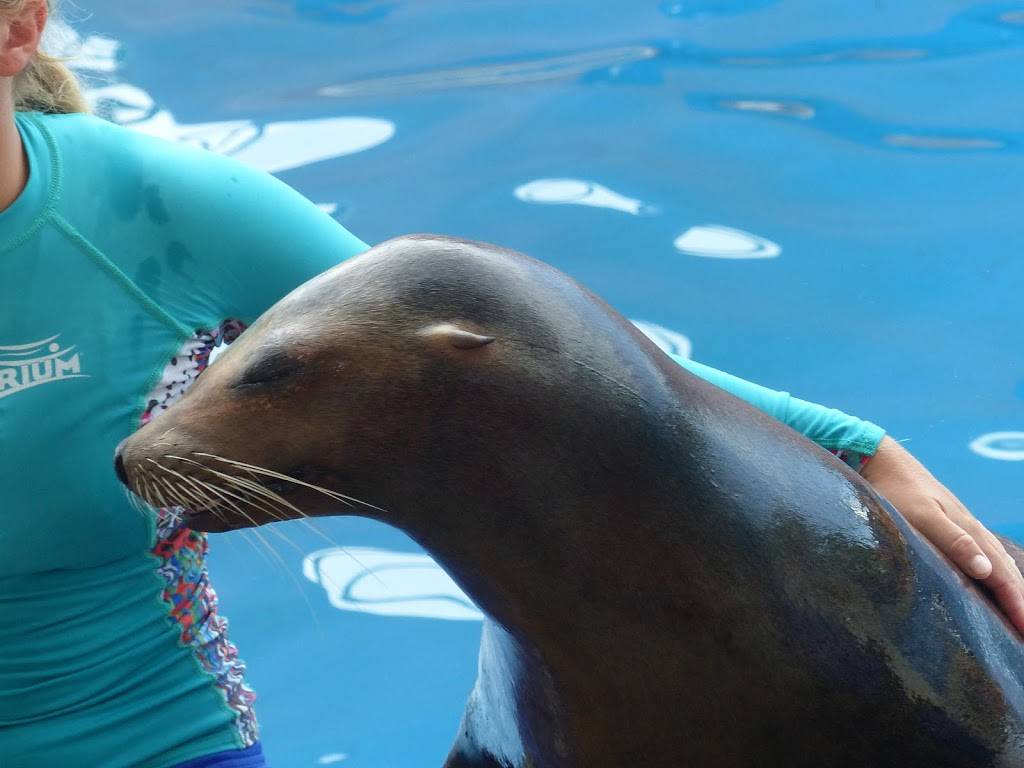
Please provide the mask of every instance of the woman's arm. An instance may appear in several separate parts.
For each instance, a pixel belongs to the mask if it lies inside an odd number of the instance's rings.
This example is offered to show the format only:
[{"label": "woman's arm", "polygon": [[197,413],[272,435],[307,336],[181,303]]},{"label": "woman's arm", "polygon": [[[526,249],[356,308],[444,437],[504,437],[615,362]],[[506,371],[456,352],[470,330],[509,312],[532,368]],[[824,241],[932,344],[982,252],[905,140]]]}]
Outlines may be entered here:
[{"label": "woman's arm", "polygon": [[671,354],[673,360],[692,373],[742,399],[754,407],[788,425],[827,450],[835,452],[854,469],[859,471],[875,452],[885,434],[882,428],[872,423],[849,415],[841,411],[796,398],[787,393],[770,389],[694,361]]},{"label": "woman's arm", "polygon": [[989,591],[1017,629],[1024,634],[1024,581],[1019,570],[1002,545],[966,508],[954,495],[932,476],[926,468],[890,437],[885,436],[872,460],[864,467],[862,475],[882,495],[892,503],[919,532],[969,575],[979,580]]}]

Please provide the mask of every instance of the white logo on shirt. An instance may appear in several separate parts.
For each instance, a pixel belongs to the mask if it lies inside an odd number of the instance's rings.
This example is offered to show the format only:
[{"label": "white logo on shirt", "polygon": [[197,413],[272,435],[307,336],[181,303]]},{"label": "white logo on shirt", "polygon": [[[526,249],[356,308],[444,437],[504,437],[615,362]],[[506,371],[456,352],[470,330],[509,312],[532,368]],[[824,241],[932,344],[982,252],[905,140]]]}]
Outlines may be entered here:
[{"label": "white logo on shirt", "polygon": [[30,344],[10,346],[0,346],[0,399],[35,386],[64,379],[89,377],[81,372],[80,357],[73,346],[62,348],[57,341],[58,335]]}]

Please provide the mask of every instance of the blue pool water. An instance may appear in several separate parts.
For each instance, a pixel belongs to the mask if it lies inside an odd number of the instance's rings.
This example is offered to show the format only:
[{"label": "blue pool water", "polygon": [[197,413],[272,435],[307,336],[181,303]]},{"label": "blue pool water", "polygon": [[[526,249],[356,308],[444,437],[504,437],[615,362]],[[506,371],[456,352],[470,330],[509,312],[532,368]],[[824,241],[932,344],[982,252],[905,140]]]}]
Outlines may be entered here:
[{"label": "blue pool water", "polygon": [[[888,427],[993,528],[1024,538],[1024,310],[1020,296],[1024,279],[1024,3],[675,0],[229,0],[149,4],[112,0],[78,0],[79,66],[99,112],[140,130],[207,146],[278,174],[370,243],[417,230],[484,239],[530,253],[574,275],[667,344],[730,372],[856,413]],[[278,768],[326,765],[385,768],[439,765],[450,743],[474,675],[480,623],[474,609],[400,533],[357,518],[320,522],[322,536],[292,524],[262,534],[280,558],[264,555],[254,534],[215,536],[212,568],[225,613],[257,689],[265,749]],[[354,549],[360,563],[337,552],[337,544]]]}]

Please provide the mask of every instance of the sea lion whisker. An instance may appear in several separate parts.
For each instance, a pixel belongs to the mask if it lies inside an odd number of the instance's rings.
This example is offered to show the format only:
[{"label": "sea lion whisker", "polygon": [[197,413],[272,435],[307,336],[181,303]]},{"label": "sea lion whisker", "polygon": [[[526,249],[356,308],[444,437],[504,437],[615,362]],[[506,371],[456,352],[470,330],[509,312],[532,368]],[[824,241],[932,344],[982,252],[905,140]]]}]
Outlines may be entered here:
[{"label": "sea lion whisker", "polygon": [[[173,492],[177,493],[177,500],[181,502],[193,502],[191,503],[181,503],[177,505],[187,509],[198,510],[205,510],[211,507],[211,503],[216,501],[208,496],[170,482],[166,477],[160,477],[161,481],[169,484]],[[160,464],[151,458],[145,459],[165,473],[171,474],[182,480],[188,482],[188,478],[181,474]]]},{"label": "sea lion whisker", "polygon": [[151,481],[150,488],[154,497],[161,508],[167,508],[174,505],[169,504],[164,494],[164,491],[158,482],[158,478],[154,475],[150,475],[149,480]]},{"label": "sea lion whisker", "polygon": [[[301,518],[309,517],[304,511],[260,483],[235,476],[224,474],[225,482],[240,490],[247,491],[277,504],[282,508],[289,509]],[[215,469],[211,471],[216,473]]]},{"label": "sea lion whisker", "polygon": [[129,488],[125,487],[124,491],[130,505],[139,515],[146,516],[149,512],[143,507],[144,502]]},{"label": "sea lion whisker", "polygon": [[163,491],[156,482],[156,478],[152,474],[147,472],[145,476],[146,480],[147,495],[154,499],[155,503],[152,508],[155,510],[166,509],[170,508],[163,494]]},{"label": "sea lion whisker", "polygon": [[[341,545],[331,537],[315,526],[312,518],[306,518],[297,520],[304,526],[326,542],[339,549],[345,550],[345,547]],[[357,558],[346,551],[346,554],[363,567]],[[385,583],[378,578],[381,584]],[[375,574],[374,570],[370,572]]]},{"label": "sea lion whisker", "polygon": [[[276,513],[279,508],[282,512],[288,507],[300,517],[292,519],[304,519],[308,517],[302,510],[258,483],[252,483],[236,477],[216,472],[200,464],[204,468],[223,478],[225,484],[240,491],[244,495],[241,497],[235,496],[246,503],[256,506],[259,501],[259,507],[265,511],[277,521],[283,521],[290,518]],[[268,506],[268,502],[275,506]]]},{"label": "sea lion whisker", "polygon": [[153,499],[153,503],[148,501],[146,503],[153,508],[155,508],[155,498],[149,480],[148,473],[140,470],[136,479],[136,483],[142,493],[143,498],[149,498]]},{"label": "sea lion whisker", "polygon": [[[154,474],[147,467],[138,467],[139,478],[138,482],[145,494],[152,502],[140,499],[147,507],[150,514],[160,515],[160,510],[167,510],[173,513],[175,509],[180,506],[175,503],[174,493],[175,489],[170,485]],[[171,498],[165,497],[161,484],[167,487],[171,494]],[[162,468],[157,464],[158,468]]]},{"label": "sea lion whisker", "polygon": [[266,513],[276,521],[284,521],[290,518],[278,513],[281,506],[268,503],[267,499],[261,497],[248,491],[245,487],[233,482],[227,482],[228,486],[239,491],[237,494],[232,493],[225,488],[223,490],[244,503],[249,505]]},{"label": "sea lion whisker", "polygon": [[185,481],[198,486],[204,489],[204,493],[208,494],[212,493],[219,497],[218,500],[208,496],[208,501],[204,506],[203,511],[207,511],[212,512],[223,520],[228,519],[220,510],[225,504],[244,517],[251,519],[239,505],[235,504],[222,493],[220,488],[213,484],[197,478],[192,478],[184,476]]},{"label": "sea lion whisker", "polygon": [[256,493],[270,500],[286,505],[301,516],[293,518],[302,523],[317,536],[343,552],[357,565],[371,574],[374,580],[383,587],[387,586],[386,582],[371,568],[320,529],[313,525],[310,517],[292,503],[273,493],[269,488],[257,482],[247,480],[241,477],[223,474],[202,465],[208,470],[224,477],[230,483],[242,488],[250,488]]},{"label": "sea lion whisker", "polygon": [[[237,477],[228,475],[224,475],[213,470],[208,470],[224,477],[227,484],[241,492],[248,503],[255,505],[259,502],[262,508],[272,515],[276,520],[283,521],[287,519],[303,520],[308,519],[308,515],[300,509],[261,484]],[[294,518],[283,517],[273,513],[272,509],[291,509],[300,517]],[[273,503],[276,507],[267,507],[267,502]]]},{"label": "sea lion whisker", "polygon": [[[258,466],[216,455],[194,451],[193,455],[209,458],[226,463],[233,466],[247,470],[249,474],[260,475],[277,479],[306,487],[341,501],[359,503],[369,506],[374,506],[367,503],[332,490],[303,481],[288,475]],[[382,513],[387,511],[378,508]],[[349,502],[348,506],[353,506]]]},{"label": "sea lion whisker", "polygon": [[125,485],[124,491],[129,503],[135,510],[141,514],[144,512],[141,506],[141,501],[137,495],[129,488]]},{"label": "sea lion whisker", "polygon": [[185,506],[182,502],[178,489],[164,477],[159,477],[154,479],[158,485],[167,489],[168,493],[167,502],[166,506],[170,508],[184,508]]},{"label": "sea lion whisker", "polygon": [[[279,563],[269,557],[265,550],[269,547],[268,543],[253,529],[238,529],[242,539],[246,541],[247,544],[253,548],[263,562],[273,570],[275,570],[279,567]],[[251,539],[248,535],[250,532],[257,537],[259,544]]]},{"label": "sea lion whisker", "polygon": [[[243,537],[247,542],[267,564],[273,570],[282,569],[286,575],[299,589],[300,594],[309,609],[314,622],[319,632],[321,627],[311,607],[305,594],[292,575],[282,557],[276,551],[266,538],[261,535],[255,522],[245,514],[240,513],[254,524],[252,528],[242,530]],[[252,533],[256,538],[261,546],[257,546],[249,537],[247,533]]]},{"label": "sea lion whisker", "polygon": [[[299,512],[301,516],[291,519],[299,523],[324,541],[342,552],[365,571],[371,575],[373,579],[383,586],[387,586],[386,582],[373,570],[369,568],[345,547],[314,525],[314,519],[268,489],[257,483],[254,488],[260,495],[266,496],[270,500],[285,504]],[[238,486],[244,489],[250,484],[246,483],[242,485],[243,480]],[[241,478],[232,478],[231,482],[241,481]]]},{"label": "sea lion whisker", "polygon": [[179,493],[183,501],[188,500],[194,503],[188,506],[189,511],[205,511],[217,505],[216,500],[211,497],[206,489],[181,474],[167,468],[163,468],[165,472],[173,474],[176,479],[167,478]]},{"label": "sea lion whisker", "polygon": [[[198,462],[191,461],[208,470],[225,478],[229,482],[244,488],[250,488],[259,494],[285,505],[296,512],[301,517],[295,518],[305,523],[310,530],[330,544],[341,551],[361,568],[371,575],[373,579],[383,586],[388,585],[373,569],[369,568],[345,547],[312,525],[311,519],[307,514],[260,483],[255,481],[247,481],[241,477],[227,475],[213,470]],[[294,479],[251,465],[212,455],[208,456],[232,464],[236,464],[250,475],[265,474],[293,481]],[[333,498],[340,494],[315,486],[309,486]],[[337,499],[344,502],[349,506],[353,506],[345,501],[348,497]],[[185,462],[190,460],[177,457]],[[206,454],[195,453],[194,455],[206,455]],[[358,502],[372,506],[365,502]]]},{"label": "sea lion whisker", "polygon": [[232,476],[231,482],[238,487],[249,491],[265,498],[283,507],[288,508],[297,513],[300,517],[292,519],[307,520],[311,519],[308,514],[294,505],[266,486],[259,482],[259,476],[249,470],[243,470],[251,477],[247,478]]},{"label": "sea lion whisker", "polygon": [[[238,495],[225,488],[221,488],[197,478],[191,478],[174,470],[154,462],[159,468],[176,476],[203,492],[215,494],[236,512],[255,526],[259,525],[243,508],[230,499],[235,499],[243,504],[249,504],[263,510],[276,520],[281,521],[287,519],[275,513],[274,508],[269,508],[263,503],[258,503],[259,500]],[[300,555],[304,557],[307,553],[281,531],[274,528],[269,528],[274,534],[280,538]],[[204,505],[210,502],[220,503],[206,495],[201,500]],[[229,483],[235,480],[229,476],[227,479]],[[189,494],[194,498],[200,498],[194,494]],[[166,458],[176,458],[171,455]],[[209,511],[216,511],[214,507]]]},{"label": "sea lion whisker", "polygon": [[162,465],[157,464],[163,471],[171,473],[185,482],[197,490],[198,496],[194,493],[189,495],[194,499],[199,501],[200,507],[193,511],[215,511],[220,502],[209,495],[211,491],[217,493],[216,487],[197,478],[192,478]]},{"label": "sea lion whisker", "polygon": [[[366,572],[370,574],[373,579],[383,586],[387,586],[386,582],[373,570],[369,568],[345,547],[313,525],[311,518],[303,512],[261,485],[255,484],[254,489],[271,500],[276,500],[291,507],[300,513],[300,517],[290,519],[300,523],[328,543],[342,552]],[[308,554],[288,540],[291,545],[304,557]],[[242,478],[230,478],[229,482],[234,483]],[[237,486],[244,489],[248,483]],[[288,519],[277,517],[278,520]],[[281,535],[276,529],[270,528]]]},{"label": "sea lion whisker", "polygon": [[[260,468],[248,468],[247,470],[251,475],[260,476],[260,475],[306,487],[341,502],[347,506],[351,507],[355,506],[353,502],[372,507],[373,505],[322,487],[302,481],[292,477]],[[246,469],[245,465],[241,465],[241,468]]]},{"label": "sea lion whisker", "polygon": [[170,478],[162,478],[162,482],[169,485],[175,495],[174,500],[176,506],[183,510],[194,511],[199,509],[212,511],[208,499],[187,488],[183,487]]},{"label": "sea lion whisker", "polygon": [[[301,516],[293,519],[302,524],[315,534],[334,547],[340,550],[368,573],[379,583],[383,586],[387,586],[385,581],[373,570],[369,568],[345,547],[313,525],[312,520],[308,515],[273,492],[258,483],[251,483],[241,478],[227,475],[227,481],[244,490],[249,487],[258,494],[278,503],[287,505]],[[285,518],[276,518],[281,520]]]},{"label": "sea lion whisker", "polygon": [[142,497],[149,508],[154,510],[158,508],[153,503],[144,500],[146,497],[156,500],[149,482],[148,474],[143,472],[137,480],[137,483],[144,495]]},{"label": "sea lion whisker", "polygon": [[390,514],[387,510],[373,504],[302,480],[277,472],[253,465],[244,463],[207,453],[195,452],[194,455],[210,458],[250,470],[259,474],[303,486],[340,501],[351,502],[374,509],[385,514]]},{"label": "sea lion whisker", "polygon": [[144,514],[142,510],[136,503],[132,498],[130,491],[126,491],[125,495],[127,500],[129,504],[136,513],[141,516]]},{"label": "sea lion whisker", "polygon": [[155,514],[158,508],[151,504],[144,498],[138,494],[135,494],[137,508],[139,509],[140,513],[146,516],[150,516]]},{"label": "sea lion whisker", "polygon": [[[200,489],[196,491],[178,485],[165,477],[161,477],[160,481],[169,487],[174,495],[172,501],[178,502],[173,506],[186,510],[196,511],[200,510],[209,512],[219,519],[226,522],[227,518],[218,507],[218,502]],[[157,467],[165,472],[175,475],[189,483],[188,478],[153,461]]]},{"label": "sea lion whisker", "polygon": [[[269,525],[266,529],[282,540],[297,553],[304,558],[308,553],[300,547],[285,534],[277,528]],[[262,527],[251,517],[243,512],[239,512],[248,520],[253,523],[254,527]]]},{"label": "sea lion whisker", "polygon": [[[322,627],[314,611],[311,603],[301,584],[288,567],[284,559],[259,532],[259,524],[251,517],[242,510],[238,509],[239,513],[252,524],[251,532],[259,539],[283,570],[288,578],[298,590],[304,602],[317,629],[318,634],[322,634]],[[270,530],[282,537],[302,555],[306,556],[304,552],[282,534],[271,527]]]},{"label": "sea lion whisker", "polygon": [[211,492],[220,496],[215,487],[198,479],[190,478],[179,473],[175,472],[175,474],[180,476],[183,480],[203,494],[200,507],[192,509],[193,512],[204,511],[217,512],[220,505],[221,501],[210,496]]},{"label": "sea lion whisker", "polygon": [[[142,511],[151,514],[157,509],[154,505],[150,503],[142,493],[132,492]],[[142,484],[142,491],[148,493],[149,481],[144,478]]]},{"label": "sea lion whisker", "polygon": [[237,487],[247,487],[251,490],[272,500],[284,505],[303,518],[307,516],[302,510],[258,483],[247,482],[240,478],[217,471],[200,462],[182,457],[171,455],[166,455],[163,457],[181,461],[195,465],[223,479],[226,483],[233,484]]},{"label": "sea lion whisker", "polygon": [[[230,485],[238,489],[244,494],[253,494],[277,505],[280,509],[289,508],[300,517],[292,518],[300,521],[308,528],[333,546],[343,550],[345,548],[311,524],[309,516],[300,509],[261,484],[212,470],[199,463],[186,459],[180,459],[200,466],[221,477]],[[288,519],[274,513],[273,508],[268,507],[264,501],[259,507],[278,520]],[[258,500],[250,495],[245,501],[255,505]],[[355,557],[348,553],[359,566],[364,567]]]},{"label": "sea lion whisker", "polygon": [[[262,503],[257,503],[256,499],[231,492],[228,488],[218,487],[210,483],[197,479],[197,482],[201,483],[223,499],[234,509],[252,522],[252,518],[245,514],[241,508],[230,500],[231,498],[235,499],[245,505],[250,505],[267,513],[276,521],[282,521],[287,519],[275,513],[273,509],[268,507]],[[275,529],[275,533],[280,534]],[[291,544],[290,540],[287,541]]]},{"label": "sea lion whisker", "polygon": [[[299,517],[293,519],[300,521],[310,530],[325,541],[341,551],[372,576],[381,586],[386,586],[385,582],[346,548],[314,526],[309,516],[300,509],[269,489],[255,481],[249,481],[239,477],[218,472],[198,462],[180,457],[166,456],[197,465],[222,478],[228,483],[243,491],[249,490],[273,502],[284,505],[297,513]],[[278,521],[284,518],[277,517]],[[251,499],[248,503],[254,503]]]}]

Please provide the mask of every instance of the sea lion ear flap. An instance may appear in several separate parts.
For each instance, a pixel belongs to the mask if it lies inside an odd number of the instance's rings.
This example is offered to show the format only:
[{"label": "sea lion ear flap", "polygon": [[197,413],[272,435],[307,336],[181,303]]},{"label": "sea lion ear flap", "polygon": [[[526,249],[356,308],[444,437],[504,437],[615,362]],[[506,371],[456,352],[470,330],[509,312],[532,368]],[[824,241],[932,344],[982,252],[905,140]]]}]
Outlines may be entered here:
[{"label": "sea lion ear flap", "polygon": [[494,341],[496,337],[481,335],[470,331],[451,323],[439,323],[422,328],[417,334],[433,342],[446,345],[457,349],[468,350],[479,348],[487,345]]}]

